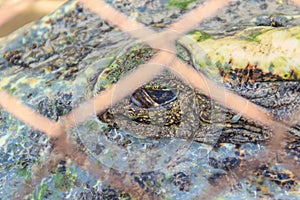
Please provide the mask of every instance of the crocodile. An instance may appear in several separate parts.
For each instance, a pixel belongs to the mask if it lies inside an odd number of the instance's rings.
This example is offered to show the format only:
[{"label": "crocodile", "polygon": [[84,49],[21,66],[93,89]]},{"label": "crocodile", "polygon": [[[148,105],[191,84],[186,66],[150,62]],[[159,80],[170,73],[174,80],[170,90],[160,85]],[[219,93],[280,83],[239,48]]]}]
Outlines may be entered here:
[{"label": "crocodile", "polygon": [[[129,173],[135,183],[139,184],[142,189],[165,199],[196,198],[211,185],[218,182],[222,176],[235,169],[264,149],[264,145],[273,135],[269,129],[226,108],[187,84],[182,77],[168,71],[164,71],[117,104],[77,125],[69,131],[70,136],[87,155],[107,168]],[[77,106],[108,88],[132,70],[151,59],[157,51],[143,44],[109,24],[74,1],[70,1],[52,14],[2,40],[0,47],[0,88],[41,114],[55,121],[59,120]],[[246,98],[265,109],[277,120],[287,120],[299,106],[299,21],[284,17],[269,17],[265,14],[253,23],[239,23],[244,17],[254,15],[252,11],[257,7],[255,0],[250,2],[231,3],[228,12],[211,20],[179,39],[176,44],[178,57],[228,89]],[[3,198],[11,199],[14,193],[23,188],[34,175],[33,169],[48,158],[53,148],[53,141],[40,132],[32,129],[1,108],[0,113],[1,156],[0,179],[0,190],[5,191]],[[49,172],[29,195],[29,198],[76,198],[131,199],[130,194],[126,194],[99,180],[65,159],[61,161],[57,167]],[[299,186],[297,177],[278,162],[266,159],[247,180],[239,180],[243,188],[225,192],[224,198],[233,199],[238,196],[244,198],[266,197],[275,198],[299,198]],[[154,14],[147,6],[157,10],[161,9],[162,1],[143,2],[138,7],[118,6],[120,1],[114,1],[116,8],[132,17],[144,14],[139,20],[155,29],[163,29],[181,15],[196,6],[198,2],[191,3],[189,8],[170,10],[163,7],[163,15]],[[284,153],[299,161],[299,125],[291,128]],[[275,2],[268,4],[270,9],[282,6],[295,15],[299,13],[285,3],[277,5]],[[247,9],[237,22],[234,12],[235,7],[241,8],[245,3]],[[217,27],[227,19],[232,19],[232,26],[222,25],[224,31]]]},{"label": "crocodile", "polygon": [[[200,70],[205,71],[209,77],[216,78],[229,89],[263,107],[273,114],[274,118],[283,120],[299,107],[299,61],[296,55],[300,53],[298,49],[300,28],[296,27],[288,28],[252,27],[239,32],[233,36],[216,39],[204,32],[194,31],[186,37],[181,39],[178,48],[179,56],[184,60],[189,60],[191,64]],[[250,142],[257,142],[266,140],[271,136],[271,132],[254,122],[224,108],[199,91],[193,89],[174,75],[166,73],[138,89],[128,98],[98,116],[101,121],[108,123],[111,129],[123,129],[141,136],[158,138],[169,137],[190,138],[194,132],[193,138],[195,141],[208,143],[225,142],[237,143]],[[96,84],[95,94],[103,89],[103,82],[105,78],[105,84],[116,77],[121,77],[120,73],[126,74],[126,69],[130,69],[131,62],[127,65],[129,57],[133,55],[139,58],[149,59],[149,47],[144,49],[137,49],[129,50],[127,54],[114,62],[110,67],[103,71]],[[293,134],[300,136],[296,127]],[[237,56],[247,54],[247,58]],[[289,43],[298,44],[293,46]]]}]

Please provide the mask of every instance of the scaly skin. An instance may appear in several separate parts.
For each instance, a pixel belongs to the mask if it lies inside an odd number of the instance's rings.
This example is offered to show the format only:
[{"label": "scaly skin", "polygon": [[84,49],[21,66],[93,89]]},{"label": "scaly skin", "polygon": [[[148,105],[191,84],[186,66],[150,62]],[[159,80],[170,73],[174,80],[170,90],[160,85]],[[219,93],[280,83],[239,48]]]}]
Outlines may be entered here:
[{"label": "scaly skin", "polygon": [[[271,111],[275,118],[284,119],[299,106],[299,65],[291,67],[291,63],[299,63],[296,55],[300,48],[298,27],[277,29],[269,27],[255,27],[238,33],[234,36],[218,39],[214,39],[206,34],[196,31],[180,39],[180,57],[191,62],[197,68],[204,71],[209,75],[229,88],[259,105]],[[126,130],[143,137],[153,137],[158,138],[167,137],[192,138],[196,141],[211,144],[218,142],[241,143],[264,141],[270,137],[271,132],[255,123],[240,116],[217,104],[199,91],[195,91],[178,79],[169,74],[164,74],[145,86],[149,90],[157,85],[166,85],[178,91],[177,98],[165,105],[154,104],[145,108],[142,98],[140,105],[131,101],[134,97],[129,97],[109,110],[109,113],[99,117],[113,128]],[[116,77],[116,72],[122,73],[128,68],[122,57],[98,79],[102,81],[104,76],[108,81],[110,76]],[[140,56],[141,50],[137,51],[133,50],[130,54],[134,54],[146,61],[149,57]],[[272,35],[280,37],[286,42],[282,44],[276,42]],[[292,46],[289,50],[287,45],[294,40],[298,46]],[[267,55],[260,50],[265,48],[269,50]],[[236,54],[247,54],[247,57],[240,57]],[[283,59],[283,53],[292,60]],[[149,99],[148,93],[144,91],[143,95]],[[266,59],[261,59],[264,54]],[[279,58],[282,62],[277,62]],[[219,44],[221,49],[217,48]],[[213,54],[216,48],[217,52]]]},{"label": "scaly skin", "polygon": [[[112,116],[105,116],[106,123],[100,123],[96,116],[92,117],[85,123],[70,131],[85,152],[90,156],[97,159],[103,166],[133,172],[140,170],[147,173],[132,175],[132,181],[140,184],[144,191],[154,191],[171,196],[176,192],[177,197],[200,191],[207,188],[207,180],[219,180],[214,168],[231,170],[242,160],[238,155],[246,154],[244,159],[248,159],[261,149],[265,140],[269,138],[270,132],[237,114],[231,112],[169,74],[164,73],[149,85],[143,86],[133,95],[111,109]],[[135,45],[135,51],[115,60],[119,51],[136,40],[111,26],[73,1],[56,12],[36,23],[32,28],[24,30],[16,34],[16,40],[1,42],[0,77],[0,87],[39,113],[54,120],[58,120],[81,103],[92,97],[94,93],[103,90],[119,80],[124,74],[150,59],[155,52],[146,47]],[[267,109],[278,119],[284,119],[292,113],[298,105],[299,82],[299,27],[287,28],[253,27],[262,31],[252,31],[246,30],[236,34],[226,32],[236,21],[228,27],[221,26],[227,30],[213,31],[233,37],[218,37],[194,31],[178,41],[179,57],[201,70],[230,89]],[[1,147],[1,175],[4,181],[1,187],[5,199],[11,199],[14,192],[21,187],[20,183],[27,184],[34,165],[44,161],[52,150],[52,144],[46,136],[32,129],[1,109],[0,113]],[[51,172],[33,193],[45,198],[64,198],[69,195],[75,199],[92,197],[84,193],[76,193],[78,187],[85,191],[90,191],[92,196],[111,192],[114,188],[99,191],[102,186],[96,185],[97,179],[63,162],[61,168],[70,167],[73,175],[68,178],[69,186],[60,189],[67,190],[64,194],[54,188],[55,184],[47,184],[57,177],[66,178],[60,170],[56,170],[55,175]],[[141,137],[154,137],[158,140],[146,138],[142,139],[127,137],[119,143],[105,135],[107,123],[111,130],[126,129]],[[299,137],[295,126],[286,147],[287,153],[299,159]],[[169,140],[162,137],[177,137],[193,139],[200,142],[194,144],[190,139],[191,148],[187,149],[185,156],[183,149],[177,147],[181,140],[172,140],[175,148],[164,146]],[[258,171],[264,177],[269,176],[277,184],[285,176],[279,176],[278,162],[273,160],[270,164],[270,168],[274,167],[274,172],[264,167]],[[152,96],[160,91],[167,95],[157,103]],[[280,183],[296,181],[291,174]],[[220,147],[211,151],[211,145],[202,144],[203,142]],[[279,188],[272,185],[270,194]],[[236,24],[236,28],[241,30],[246,27]],[[169,19],[171,23],[177,20],[173,16]],[[210,156],[203,163],[203,155]],[[206,24],[212,25],[207,30],[215,24],[213,20]],[[53,195],[43,193],[49,189]],[[173,160],[169,160],[174,154],[178,156]],[[146,157],[140,158],[145,153],[149,153]],[[155,154],[163,146],[161,153]],[[209,151],[216,155],[206,155]],[[117,194],[106,198],[116,198]],[[247,142],[260,144],[241,144]],[[145,10],[142,15],[150,13]],[[256,174],[250,177],[257,179]],[[20,172],[27,175],[21,177]],[[283,190],[279,195],[287,193]],[[128,160],[122,160],[128,155]],[[249,192],[244,189],[244,195]],[[82,177],[74,180],[75,176]],[[66,175],[70,175],[68,169]]]},{"label": "scaly skin", "polygon": [[[201,39],[202,32],[195,32],[181,39],[178,47],[179,57],[195,67],[233,91],[268,110],[276,119],[285,120],[300,106],[299,62],[300,48],[300,27],[278,29],[267,27],[256,27],[241,32],[231,37],[215,39],[204,34],[206,39]],[[200,92],[193,89],[174,75],[168,72],[164,72],[149,83],[136,90],[133,94],[98,116],[100,120],[108,124],[110,130],[125,130],[134,134],[138,137],[165,138],[173,137],[182,138],[212,145],[217,147],[225,143],[232,143],[238,145],[245,143],[262,143],[269,139],[272,134],[270,130],[255,123],[255,122],[225,108]],[[297,181],[292,173],[288,171],[278,172],[272,171],[272,167],[262,167],[256,172],[258,176],[265,176],[281,187],[289,189],[295,187]],[[299,160],[299,126],[290,129],[290,138],[286,148],[287,152]],[[124,57],[116,61],[111,69],[103,73],[106,81],[112,78],[118,70],[126,73],[127,66]],[[142,55],[143,51],[132,50],[128,55],[133,55],[146,61],[150,58]],[[216,167],[227,166],[235,166],[234,161],[229,159],[228,163],[215,161]],[[166,96],[158,103],[154,100],[156,92]],[[102,76],[100,76],[96,85],[95,91],[98,92],[101,84]],[[278,43],[273,36],[283,43]],[[259,29],[259,33],[252,31]],[[295,45],[290,47],[291,42]],[[149,48],[146,52],[152,51]],[[257,186],[262,188],[267,186]],[[248,56],[239,56],[239,54]],[[270,170],[272,174],[269,177]]]}]

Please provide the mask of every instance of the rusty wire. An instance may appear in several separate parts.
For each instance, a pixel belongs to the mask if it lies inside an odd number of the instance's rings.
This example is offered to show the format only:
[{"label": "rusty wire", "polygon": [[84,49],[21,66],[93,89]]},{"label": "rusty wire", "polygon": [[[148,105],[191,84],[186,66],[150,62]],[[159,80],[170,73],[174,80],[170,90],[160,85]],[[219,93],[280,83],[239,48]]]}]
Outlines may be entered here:
[{"label": "rusty wire", "polygon": [[[271,152],[278,151],[278,147],[283,148],[282,142],[288,127],[299,123],[299,111],[296,111],[290,122],[281,122],[273,119],[267,111],[246,99],[230,91],[207,78],[205,75],[179,60],[175,55],[174,41],[203,20],[212,15],[227,4],[229,0],[209,0],[181,18],[181,19],[170,25],[166,31],[157,33],[141,24],[131,20],[125,15],[117,11],[102,1],[82,0],[77,1],[83,3],[85,7],[94,12],[108,22],[117,26],[124,32],[131,34],[132,36],[145,42],[154,48],[160,50],[157,55],[145,64],[141,65],[135,70],[112,86],[91,99],[75,108],[67,115],[62,118],[60,122],[55,122],[37,113],[24,105],[4,91],[0,91],[0,106],[33,128],[43,132],[52,138],[56,138],[56,147],[45,165],[40,166],[40,175],[47,168],[57,165],[57,161],[61,158],[68,157],[74,162],[97,177],[108,181],[117,188],[127,191],[135,196],[142,195],[143,192],[136,186],[129,185],[121,179],[127,180],[125,174],[120,175],[118,172],[113,171],[105,173],[103,167],[90,161],[85,153],[79,151],[68,137],[66,133],[74,126],[82,122],[92,115],[100,112],[119,101],[139,87],[150,80],[165,69],[184,75],[185,80],[208,96],[217,101],[222,105],[242,115],[270,128],[274,133],[272,138],[266,147],[266,151],[251,160],[245,165],[248,170],[242,169],[231,172],[242,178],[246,177],[251,169],[258,167],[260,163],[259,156],[266,156],[270,154],[267,150]],[[28,187],[18,193],[15,197],[19,198],[31,191],[33,186],[39,183],[39,178],[32,181]],[[214,191],[216,195],[227,187],[226,185],[219,185],[208,191]],[[124,85],[127,89],[116,95],[113,90],[120,85]],[[15,15],[6,15],[10,18],[3,18],[0,22],[0,26],[6,21]],[[289,165],[291,169],[299,179],[299,172],[291,165]],[[157,198],[143,193],[145,199]],[[20,9],[15,9],[14,14],[25,8],[25,5]],[[294,3],[300,6],[300,0],[293,0]],[[34,1],[28,0],[26,5]],[[51,162],[53,165],[46,165]],[[6,7],[2,7],[1,11]]]}]

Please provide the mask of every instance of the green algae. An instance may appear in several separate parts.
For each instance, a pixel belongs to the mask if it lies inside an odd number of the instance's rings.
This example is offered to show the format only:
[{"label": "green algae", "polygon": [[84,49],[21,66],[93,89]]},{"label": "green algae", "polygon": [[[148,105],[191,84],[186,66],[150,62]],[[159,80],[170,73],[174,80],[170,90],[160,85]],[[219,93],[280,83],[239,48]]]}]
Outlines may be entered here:
[{"label": "green algae", "polygon": [[167,7],[170,8],[185,9],[186,9],[188,5],[196,1],[197,0],[171,0],[167,3]]}]

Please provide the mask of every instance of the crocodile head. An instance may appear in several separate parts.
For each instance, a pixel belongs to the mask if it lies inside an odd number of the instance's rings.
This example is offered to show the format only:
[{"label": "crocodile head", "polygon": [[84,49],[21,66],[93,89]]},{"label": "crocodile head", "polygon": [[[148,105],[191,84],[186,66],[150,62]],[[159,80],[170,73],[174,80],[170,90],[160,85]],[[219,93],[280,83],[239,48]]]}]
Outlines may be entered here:
[{"label": "crocodile head", "polygon": [[[181,58],[228,88],[270,111],[278,119],[284,119],[297,108],[300,102],[299,93],[299,64],[297,54],[299,50],[299,27],[288,28],[254,27],[242,31],[233,36],[221,38],[215,38],[203,32],[195,31],[179,40],[178,51]],[[255,143],[267,140],[271,135],[271,131],[257,123],[227,109],[199,91],[194,89],[171,72],[165,72],[138,89],[132,94],[103,113],[97,116],[100,120],[109,124],[110,129],[122,129],[142,137],[152,137],[156,138],[173,137],[188,139],[210,144],[227,143]],[[98,79],[95,91],[100,91],[102,82],[109,82],[103,80],[112,80],[116,77],[122,77],[126,71],[135,67],[128,57],[145,61],[149,60],[149,54],[154,55],[155,51],[145,47],[139,50],[135,47],[126,54],[117,59]],[[293,42],[298,45],[290,46]],[[277,41],[284,41],[282,44]],[[239,55],[248,55],[243,57]]]}]

